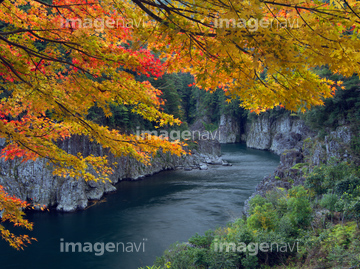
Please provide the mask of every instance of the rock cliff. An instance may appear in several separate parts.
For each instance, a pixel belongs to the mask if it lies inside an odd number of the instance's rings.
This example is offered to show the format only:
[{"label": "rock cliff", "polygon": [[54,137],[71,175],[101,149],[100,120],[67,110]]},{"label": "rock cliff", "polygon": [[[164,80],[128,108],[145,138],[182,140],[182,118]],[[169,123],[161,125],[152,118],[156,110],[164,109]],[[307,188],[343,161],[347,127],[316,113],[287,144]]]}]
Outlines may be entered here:
[{"label": "rock cliff", "polygon": [[[129,157],[120,157],[116,158],[110,154],[99,145],[91,143],[85,137],[75,136],[61,143],[61,148],[72,154],[82,152],[85,156],[90,154],[99,155],[107,154],[111,163],[118,163],[113,166],[114,172],[110,178],[111,182],[86,182],[82,179],[64,178],[52,175],[53,167],[43,159],[22,163],[20,158],[9,161],[0,160],[0,185],[3,185],[8,192],[23,200],[31,201],[35,204],[46,205],[60,211],[74,211],[80,209],[85,209],[88,205],[90,200],[99,200],[104,194],[117,190],[113,185],[122,180],[137,180],[149,175],[168,169],[179,169],[183,168],[187,170],[196,169],[207,169],[207,164],[221,164],[222,162],[219,157],[221,153],[220,144],[216,141],[206,141],[202,140],[198,141],[197,148],[193,150],[193,154],[188,156],[182,157],[168,154],[160,153],[151,160],[151,165],[147,166]],[[0,150],[5,144],[4,140],[0,140]]]},{"label": "rock cliff", "polygon": [[276,120],[272,120],[266,116],[260,116],[247,125],[246,143],[248,147],[260,149],[268,149],[280,155],[280,164],[276,169],[273,175],[265,177],[257,186],[255,192],[245,203],[244,209],[246,214],[248,207],[248,202],[256,195],[260,195],[264,196],[268,191],[278,187],[289,189],[294,186],[304,183],[305,179],[301,167],[305,163],[311,166],[327,163],[330,159],[334,157],[340,160],[350,160],[354,158],[354,153],[351,148],[351,143],[352,139],[355,135],[349,125],[343,125],[338,127],[334,130],[326,130],[327,135],[323,136],[318,132],[310,130],[302,120],[289,116],[282,116]]},{"label": "rock cliff", "polygon": [[305,125],[304,121],[295,116],[291,116],[287,114],[279,117],[272,117],[267,113],[265,113],[252,119],[252,121],[248,122],[246,126],[245,138],[247,147],[258,149],[269,150],[279,155],[288,149],[301,149],[304,138],[315,134]]},{"label": "rock cliff", "polygon": [[235,119],[230,116],[226,115],[221,115],[219,124],[219,128],[215,131],[219,133],[218,138],[219,142],[222,143],[231,143],[240,142],[240,136],[241,132],[240,127],[240,123]]}]

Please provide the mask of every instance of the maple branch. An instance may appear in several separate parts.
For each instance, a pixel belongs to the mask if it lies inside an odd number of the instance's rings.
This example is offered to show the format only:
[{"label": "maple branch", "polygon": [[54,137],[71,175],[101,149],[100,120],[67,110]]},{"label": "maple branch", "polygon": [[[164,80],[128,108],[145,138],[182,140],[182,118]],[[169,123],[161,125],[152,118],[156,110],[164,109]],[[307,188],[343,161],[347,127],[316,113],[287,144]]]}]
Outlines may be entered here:
[{"label": "maple branch", "polygon": [[[169,22],[166,21],[157,15],[155,14],[141,3],[145,1],[139,0],[132,0],[135,4],[147,14],[158,22],[168,27],[170,27],[170,26]],[[184,33],[191,33],[195,35],[202,36],[216,37],[216,34],[207,33],[199,32],[192,33],[193,32],[182,29],[179,29],[179,32]],[[210,25],[205,25],[201,22],[193,19],[183,14],[179,13],[176,12],[171,9],[165,9],[172,11],[185,18],[192,21],[203,24],[205,26],[210,27]],[[161,7],[157,7],[160,9],[161,11]]]},{"label": "maple branch", "polygon": [[30,86],[32,86],[31,83],[28,82],[21,76],[19,74],[7,60],[0,55],[0,58],[1,62],[11,70],[11,72],[23,82]]},{"label": "maple branch", "polygon": [[327,38],[320,34],[311,27],[305,20],[301,15],[299,11],[298,12],[298,8],[295,8],[295,9],[297,13],[305,24],[315,33],[324,39],[330,41],[334,42],[338,42],[338,41]]},{"label": "maple branch", "polygon": [[[206,24],[198,20],[192,18],[186,15],[179,12],[178,10],[182,11],[183,12],[188,12],[188,11],[181,9],[176,8],[172,6],[172,4],[166,1],[166,2],[173,7],[170,8],[160,2],[162,1],[158,1],[161,3],[160,8],[163,7],[164,7],[164,9],[170,13],[172,10],[172,12],[177,14],[189,20],[205,26],[211,28],[211,25]],[[193,11],[188,13],[190,13],[204,15],[206,14],[202,13],[201,13]]]},{"label": "maple branch", "polygon": [[[87,3],[75,4],[59,5],[55,5],[49,4],[45,2],[38,0],[34,0],[32,1],[37,2],[48,7],[57,8],[69,8],[73,6],[80,6],[93,5],[97,3]],[[4,0],[0,0],[0,2],[1,4],[1,1],[5,1]]]},{"label": "maple branch", "polygon": [[0,32],[0,35],[7,35],[20,33],[29,32],[47,32],[56,30],[61,31],[60,29],[20,29],[16,30],[8,32]]},{"label": "maple branch", "polygon": [[359,15],[358,15],[348,3],[346,0],[344,0],[344,3],[347,5],[354,15],[360,19]]},{"label": "maple branch", "polygon": [[43,158],[44,158],[48,159],[54,163],[61,161],[62,160],[60,160],[53,158],[52,158],[47,155],[43,155],[39,153],[39,151],[34,150],[28,146],[23,142],[19,140],[15,140],[14,142],[25,148]]},{"label": "maple branch", "polygon": [[[310,45],[305,43],[301,41],[291,33],[291,31],[286,28],[285,28],[289,35],[292,37],[298,42],[303,45],[307,47],[311,47]],[[278,18],[270,8],[268,5],[269,4],[265,4],[267,8],[269,11],[278,22],[280,22]]]},{"label": "maple branch", "polygon": [[167,26],[169,26],[169,23],[164,21],[163,19],[155,14],[142,4],[142,1],[136,0],[132,0],[136,5],[151,17],[157,21]]},{"label": "maple branch", "polygon": [[342,16],[334,14],[319,10],[315,8],[311,8],[303,6],[301,6],[290,4],[281,3],[266,1],[262,1],[262,3],[271,4],[276,6],[280,6],[293,8],[295,9],[297,8],[306,10],[327,15],[334,16],[340,18],[346,19],[347,20],[351,20],[348,17],[344,16]]},{"label": "maple branch", "polygon": [[87,56],[92,57],[97,59],[101,59],[99,57],[91,55],[86,52],[85,51],[75,47],[69,45],[72,45],[81,46],[80,44],[72,42],[58,40],[45,38],[46,37],[42,37],[35,33],[34,34],[35,30],[37,33],[38,31],[47,32],[53,30],[60,30],[58,29],[48,29],[42,30],[24,29],[20,29],[18,30],[17,30],[9,32],[0,32],[0,35],[16,34],[17,33],[27,32],[41,40],[53,43],[61,44],[69,48],[73,49],[82,53]]},{"label": "maple branch", "polygon": [[40,36],[36,34],[31,30],[28,31],[34,36],[42,40],[55,43],[62,44],[67,47],[75,50],[80,52],[89,57],[91,57],[97,59],[101,59],[101,58],[90,54],[83,50],[69,45],[75,45],[81,47],[81,45],[77,43],[65,41],[61,41],[52,39],[45,38]]},{"label": "maple branch", "polygon": [[[50,31],[48,30],[42,30],[22,29],[21,29],[9,32],[0,32],[0,35],[16,34],[17,33],[27,32],[41,40],[53,43],[61,44],[69,48],[77,51],[89,57],[96,59],[103,59],[101,57],[87,53],[86,51],[78,47],[82,47],[80,44],[72,42],[66,41],[57,40],[53,39],[49,39],[38,35],[38,34],[34,33],[34,31],[46,31],[44,32]],[[29,48],[20,45],[15,43],[11,43],[11,45],[13,45],[21,48],[27,52],[27,53],[40,58],[45,59],[49,61],[58,61],[58,59],[57,58],[49,57],[45,58],[45,55],[37,52],[33,50],[29,51]],[[91,73],[79,66],[69,62],[60,61],[60,63],[65,63],[77,68],[82,71],[89,74],[89,75],[93,75]],[[4,38],[0,37],[1,39],[10,44],[10,41]],[[111,61],[115,61],[110,59],[106,59],[105,60]],[[54,30],[55,29],[50,29],[50,30]]]},{"label": "maple branch", "polygon": [[[19,48],[23,50],[29,54],[39,58],[44,59],[50,61],[66,64],[76,68],[92,76],[93,76],[90,72],[78,65],[76,65],[70,62],[58,59],[59,58],[50,57],[42,53],[40,53],[36,51],[25,46],[21,45],[17,43],[12,42],[5,38],[0,35],[0,39],[11,45]],[[24,82],[25,82],[22,78],[21,80]],[[12,71],[15,69],[11,68]]]}]

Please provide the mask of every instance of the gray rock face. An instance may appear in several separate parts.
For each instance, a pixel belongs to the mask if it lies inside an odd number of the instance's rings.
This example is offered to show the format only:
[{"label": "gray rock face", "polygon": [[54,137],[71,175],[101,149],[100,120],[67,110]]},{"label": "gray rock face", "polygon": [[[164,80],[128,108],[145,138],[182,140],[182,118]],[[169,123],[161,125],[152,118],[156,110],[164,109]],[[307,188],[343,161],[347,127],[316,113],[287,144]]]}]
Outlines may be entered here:
[{"label": "gray rock face", "polygon": [[[82,180],[76,180],[72,178],[66,178],[59,191],[60,195],[59,196],[60,200],[58,201],[57,210],[66,212],[73,211],[77,209],[85,209],[88,204],[88,200],[86,190],[86,183]],[[99,200],[102,195],[98,198]]]},{"label": "gray rock face", "polygon": [[[23,200],[31,201],[35,204],[44,205],[57,208],[56,210],[69,212],[84,209],[88,206],[90,200],[96,200],[101,199],[104,194],[117,190],[113,185],[124,179],[133,180],[141,179],[148,175],[152,175],[163,170],[187,167],[194,169],[198,169],[208,160],[212,162],[218,161],[221,153],[220,145],[218,141],[198,141],[197,150],[194,150],[192,155],[180,157],[164,153],[160,153],[151,160],[151,164],[147,166],[129,157],[120,157],[116,158],[100,146],[89,142],[85,137],[75,136],[61,143],[61,147],[68,152],[74,154],[80,152],[85,156],[92,154],[96,156],[108,155],[110,163],[118,163],[112,166],[114,172],[110,177],[111,182],[86,182],[82,179],[76,180],[72,178],[64,178],[52,175],[53,167],[47,164],[47,161],[43,159],[22,163],[21,159],[17,159],[6,161],[0,158],[0,183],[8,193],[17,197]],[[0,150],[4,145],[4,141],[0,141]]]},{"label": "gray rock face", "polygon": [[240,122],[236,119],[231,116],[222,114],[220,117],[220,121],[217,129],[213,131],[207,131],[205,128],[205,124],[211,124],[210,118],[205,116],[197,119],[190,127],[191,131],[199,132],[200,136],[210,140],[216,140],[222,143],[233,143],[240,142],[241,134]]},{"label": "gray rock face", "polygon": [[217,139],[218,139],[220,143],[231,143],[240,142],[240,134],[241,132],[239,122],[232,118],[232,117],[225,115],[221,115],[220,120],[219,127],[216,131],[218,132],[218,136]]},{"label": "gray rock face", "polygon": [[262,114],[250,123],[247,124],[246,131],[246,143],[248,147],[253,148],[266,150],[270,150],[279,155],[288,149],[294,148],[301,149],[303,138],[308,136],[311,132],[304,122],[296,117],[289,116],[285,115],[275,120],[270,118],[268,114]]},{"label": "gray rock face", "polygon": [[329,132],[329,134],[322,140],[316,137],[311,137],[304,141],[304,155],[308,156],[309,162],[313,165],[318,165],[323,163],[327,163],[330,159],[334,157],[338,159],[348,160],[352,158],[348,150],[353,135],[351,132],[350,127],[346,126],[339,126],[333,131]]},{"label": "gray rock face", "polygon": [[312,165],[318,165],[329,161],[333,157],[343,160],[351,159],[352,157],[348,151],[352,136],[350,127],[344,125],[329,133],[324,139],[320,139],[316,132],[309,130],[301,120],[283,117],[272,122],[267,116],[258,118],[248,126],[249,133],[247,133],[247,146],[260,149],[269,149],[275,153],[280,154],[280,164],[276,169],[273,176],[266,176],[257,186],[255,192],[245,203],[244,210],[247,215],[249,207],[249,201],[256,195],[264,196],[269,191],[279,188],[290,189],[292,186],[303,185],[305,181],[304,175],[301,169],[296,164],[308,163]]},{"label": "gray rock face", "polygon": [[352,136],[350,128],[346,126],[340,126],[334,131],[329,134],[331,135],[326,136],[325,139],[326,155],[328,160],[332,157],[340,158],[347,154],[346,150],[344,149],[344,145],[346,145],[350,144],[351,138]]},{"label": "gray rock face", "polygon": [[271,129],[271,124],[270,120],[268,116],[260,116],[250,124],[247,124],[246,131],[246,143],[248,147],[259,149],[270,149],[271,145],[272,136]]}]

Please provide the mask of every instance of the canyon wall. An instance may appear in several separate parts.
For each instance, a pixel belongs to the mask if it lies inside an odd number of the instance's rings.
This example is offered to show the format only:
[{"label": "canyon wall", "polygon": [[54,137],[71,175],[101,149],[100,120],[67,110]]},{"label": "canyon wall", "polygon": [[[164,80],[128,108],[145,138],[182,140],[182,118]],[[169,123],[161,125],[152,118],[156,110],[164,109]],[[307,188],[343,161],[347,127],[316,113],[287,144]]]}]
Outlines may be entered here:
[{"label": "canyon wall", "polygon": [[[96,156],[108,155],[111,163],[117,165],[112,165],[114,172],[110,177],[110,182],[86,182],[82,179],[77,180],[69,177],[65,178],[52,175],[53,167],[47,160],[39,158],[35,161],[21,162],[20,158],[8,161],[0,160],[0,185],[4,186],[7,192],[23,200],[31,201],[35,204],[45,205],[60,211],[64,211],[68,212],[86,208],[89,204],[89,200],[98,200],[105,194],[116,190],[114,185],[122,180],[137,180],[161,171],[171,169],[182,168],[189,170],[198,168],[202,169],[206,169],[208,164],[222,164],[220,157],[221,151],[219,142],[215,141],[199,141],[192,155],[180,157],[174,155],[159,153],[151,160],[151,165],[147,166],[129,157],[115,157],[109,153],[99,145],[89,142],[85,137],[75,136],[70,139],[61,142],[61,148],[72,154],[80,152],[85,156],[92,154]],[[5,141],[0,139],[0,149],[5,146]]]},{"label": "canyon wall", "polygon": [[302,120],[295,116],[291,116],[287,114],[277,117],[272,117],[267,113],[254,117],[251,121],[246,124],[245,138],[247,147],[265,150],[269,150],[279,155],[288,149],[300,149],[302,146],[302,142],[306,137],[314,135],[314,134],[305,124]]},{"label": "canyon wall", "polygon": [[305,179],[302,167],[305,163],[311,167],[316,165],[328,163],[332,158],[340,161],[353,160],[357,154],[352,147],[351,142],[357,135],[352,129],[351,124],[344,124],[332,130],[327,129],[322,136],[318,131],[312,130],[306,126],[304,121],[296,117],[285,115],[272,120],[268,115],[262,115],[247,124],[245,137],[247,146],[253,148],[273,151],[275,153],[280,155],[280,163],[272,176],[267,176],[258,184],[254,193],[245,203],[245,213],[248,209],[248,202],[256,195],[260,195],[264,196],[268,191],[279,187],[289,189],[293,186],[304,184]]}]

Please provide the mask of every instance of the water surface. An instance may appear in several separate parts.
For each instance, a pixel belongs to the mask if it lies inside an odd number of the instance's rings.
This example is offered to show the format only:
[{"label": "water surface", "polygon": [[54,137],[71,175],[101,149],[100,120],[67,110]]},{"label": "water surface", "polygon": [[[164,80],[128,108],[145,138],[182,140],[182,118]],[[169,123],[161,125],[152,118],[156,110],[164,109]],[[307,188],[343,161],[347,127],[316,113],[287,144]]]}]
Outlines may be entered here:
[{"label": "water surface", "polygon": [[[106,196],[106,202],[99,203],[86,210],[73,213],[64,213],[52,212],[48,213],[38,212],[28,214],[28,218],[34,223],[34,231],[27,233],[38,240],[23,251],[17,251],[9,247],[4,241],[0,239],[0,268],[56,269],[71,268],[77,269],[88,268],[100,269],[105,268],[135,269],[141,266],[152,265],[156,256],[161,256],[163,252],[168,246],[177,241],[183,242],[196,233],[202,234],[207,230],[222,226],[242,215],[242,210],[244,202],[253,192],[257,183],[265,176],[272,173],[279,162],[279,157],[269,152],[247,149],[243,144],[228,144],[222,146],[223,158],[234,165],[230,167],[220,166],[211,166],[209,170],[179,171],[165,171],[137,182],[122,182],[117,185],[117,192]],[[60,252],[62,239],[63,245],[67,242],[80,242],[84,248],[86,242],[93,244],[97,242],[110,243],[122,243],[127,246],[133,245],[133,253],[129,247],[123,252],[122,244],[118,244],[118,252],[105,252],[101,255],[102,246],[98,243],[96,251],[84,253]],[[138,247],[138,253],[134,247]]]}]

